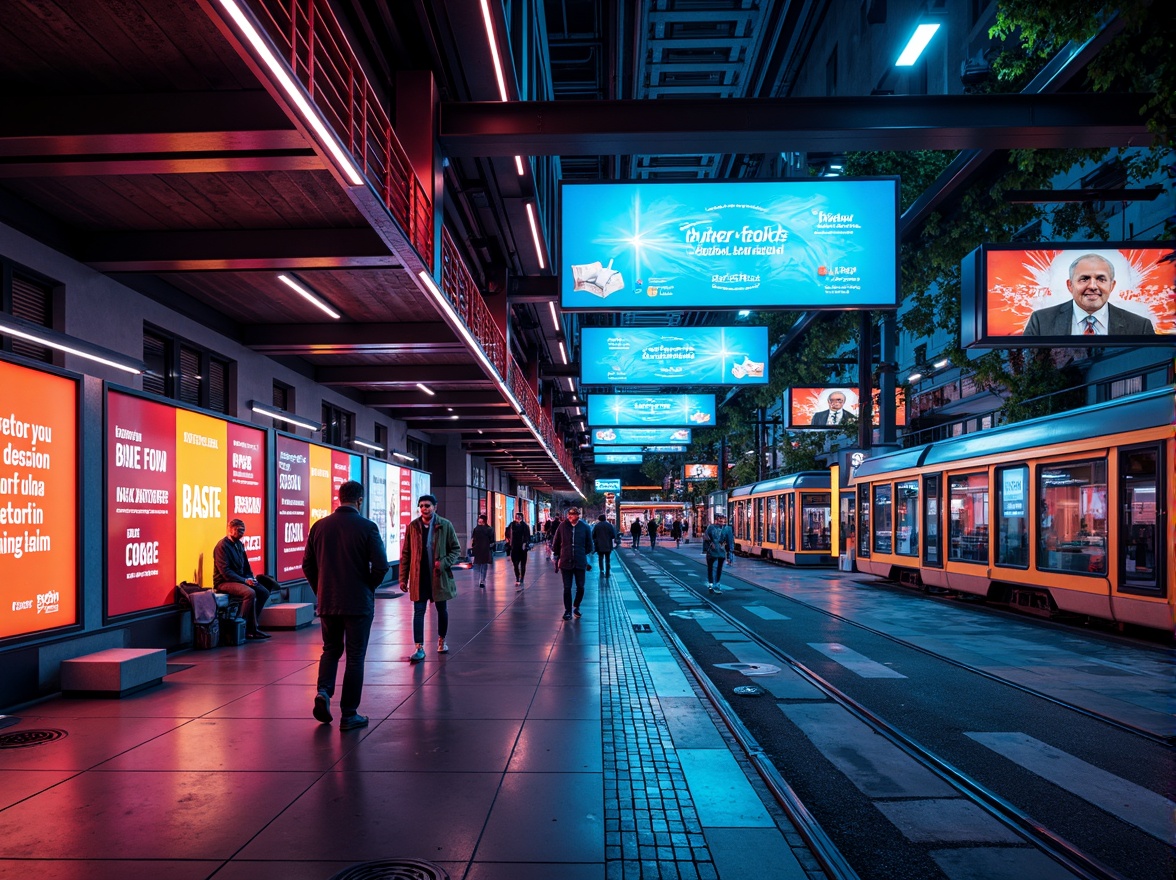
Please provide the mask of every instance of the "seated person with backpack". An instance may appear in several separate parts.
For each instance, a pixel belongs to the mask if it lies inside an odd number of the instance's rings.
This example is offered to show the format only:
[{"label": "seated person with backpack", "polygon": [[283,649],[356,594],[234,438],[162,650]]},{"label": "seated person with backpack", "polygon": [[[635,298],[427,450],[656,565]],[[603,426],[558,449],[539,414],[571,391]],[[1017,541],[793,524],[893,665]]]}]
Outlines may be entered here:
[{"label": "seated person with backpack", "polygon": [[263,640],[271,637],[257,627],[260,614],[272,592],[279,589],[277,582],[265,575],[254,576],[242,540],[245,533],[245,524],[241,519],[235,518],[229,521],[226,537],[219,541],[214,550],[213,589],[241,600],[241,614],[246,626],[246,638],[250,640]]}]

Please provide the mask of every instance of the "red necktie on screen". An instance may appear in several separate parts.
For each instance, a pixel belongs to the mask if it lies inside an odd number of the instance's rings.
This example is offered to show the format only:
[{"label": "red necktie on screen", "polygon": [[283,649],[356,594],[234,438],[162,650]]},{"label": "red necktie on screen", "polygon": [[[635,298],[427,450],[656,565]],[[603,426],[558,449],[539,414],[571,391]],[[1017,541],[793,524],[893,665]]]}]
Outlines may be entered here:
[{"label": "red necktie on screen", "polygon": [[1094,316],[1090,315],[1084,319],[1085,327],[1083,331],[1083,335],[1095,335],[1095,324],[1096,320]]}]

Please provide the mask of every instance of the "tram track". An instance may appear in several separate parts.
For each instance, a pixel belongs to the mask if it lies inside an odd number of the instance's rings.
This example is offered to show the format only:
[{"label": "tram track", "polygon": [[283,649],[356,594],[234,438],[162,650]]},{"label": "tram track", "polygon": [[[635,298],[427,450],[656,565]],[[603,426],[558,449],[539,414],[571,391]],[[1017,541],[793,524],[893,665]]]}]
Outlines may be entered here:
[{"label": "tram track", "polygon": [[[721,608],[699,589],[655,559],[648,559],[663,575],[693,595],[709,611],[793,671],[833,702],[905,753],[963,797],[1074,876],[1096,880],[1120,880],[1125,876],[1046,826],[848,694],[775,643]],[[709,675],[695,659],[645,590],[638,585],[638,594],[671,643],[787,813],[808,841],[812,838],[819,843],[830,840],[804,804],[799,799]],[[1062,701],[960,662],[955,661],[839,615],[773,591],[773,595],[935,659],[946,660],[956,668],[1047,701],[1063,709],[1077,711],[1099,723],[1112,724],[1130,734],[1143,736],[1154,744],[1169,745],[1165,739]],[[831,877],[857,876],[838,872],[839,860],[823,858],[817,846],[809,843]],[[816,831],[803,830],[815,824]]]}]

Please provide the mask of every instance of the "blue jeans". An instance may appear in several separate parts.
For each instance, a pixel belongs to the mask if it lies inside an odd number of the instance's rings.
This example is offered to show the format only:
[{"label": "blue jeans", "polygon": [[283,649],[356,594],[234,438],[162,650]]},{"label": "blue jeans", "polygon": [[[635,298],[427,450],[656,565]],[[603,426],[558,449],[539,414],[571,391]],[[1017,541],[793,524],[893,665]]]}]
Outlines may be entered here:
[{"label": "blue jeans", "polygon": [[717,558],[707,556],[708,582],[718,586],[721,577],[725,559],[721,557]]},{"label": "blue jeans", "polygon": [[[416,644],[424,644],[424,621],[429,599],[413,602],[413,639]],[[448,622],[447,601],[435,602],[437,617],[438,636],[443,639],[447,634]]]},{"label": "blue jeans", "polygon": [[333,697],[339,659],[346,651],[346,658],[340,707],[341,715],[345,717],[356,714],[360,703],[364,676],[364,663],[368,641],[373,619],[373,615],[328,615],[319,617],[323,640],[323,649],[319,663],[317,689]]},{"label": "blue jeans", "polygon": [[485,584],[487,571],[489,567],[489,564],[474,564],[473,568],[477,576],[479,585]]},{"label": "blue jeans", "polygon": [[[585,588],[586,570],[582,568],[575,569],[561,569],[560,571],[563,581],[563,600],[566,613],[571,613],[573,607],[578,609],[584,596]],[[576,591],[574,604],[572,598],[572,583],[574,578],[576,585]]]}]

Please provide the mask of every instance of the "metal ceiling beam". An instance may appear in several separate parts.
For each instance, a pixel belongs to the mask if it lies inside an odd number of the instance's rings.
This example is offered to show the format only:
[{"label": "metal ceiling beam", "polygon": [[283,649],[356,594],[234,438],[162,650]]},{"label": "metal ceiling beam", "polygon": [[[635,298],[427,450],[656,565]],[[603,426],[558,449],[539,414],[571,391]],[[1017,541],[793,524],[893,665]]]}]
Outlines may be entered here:
[{"label": "metal ceiling beam", "polygon": [[717,152],[777,152],[782,149],[811,151],[1101,147],[1151,144],[1152,138],[1137,112],[1146,95],[1077,94],[959,96],[877,96],[770,99],[715,99],[660,101],[592,101],[446,103],[441,105],[439,141],[452,156],[577,155]]},{"label": "metal ceiling beam", "polygon": [[[345,323],[273,324],[247,326],[242,330],[241,342],[254,350],[272,355],[388,354],[465,351],[465,346],[443,322],[415,322],[411,323]],[[419,398],[429,398],[424,392],[419,392]]]},{"label": "metal ceiling beam", "polygon": [[[378,391],[365,393],[362,401],[367,406],[398,409],[432,408],[438,406],[438,398],[419,391]],[[475,392],[464,392],[446,391],[443,395],[444,404],[456,407],[471,406],[510,406],[498,391]]]},{"label": "metal ceiling beam", "polygon": [[369,365],[324,366],[316,368],[315,379],[319,384],[335,386],[344,385],[406,385],[414,388],[417,382],[427,381],[432,387],[442,383],[483,383],[490,385],[490,381],[478,366],[472,364],[422,364],[407,366]]}]

